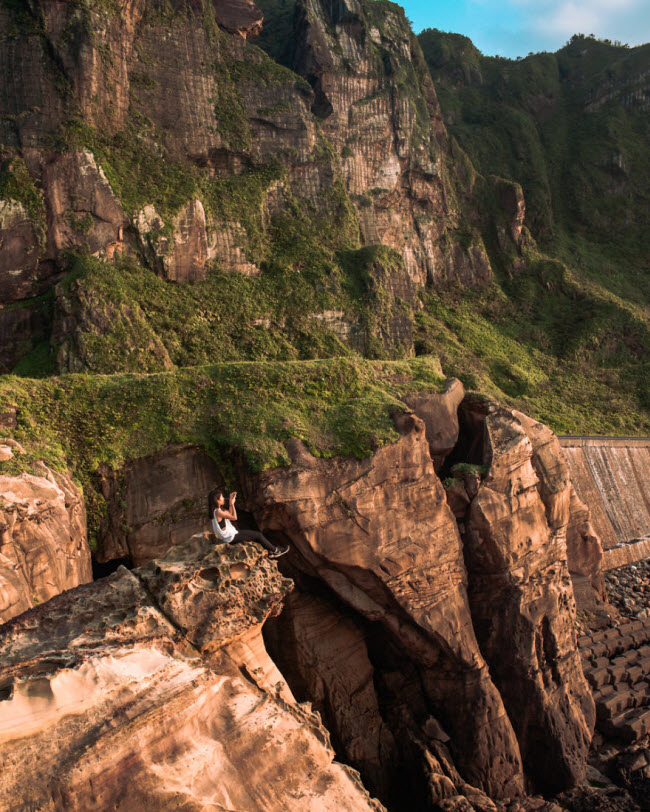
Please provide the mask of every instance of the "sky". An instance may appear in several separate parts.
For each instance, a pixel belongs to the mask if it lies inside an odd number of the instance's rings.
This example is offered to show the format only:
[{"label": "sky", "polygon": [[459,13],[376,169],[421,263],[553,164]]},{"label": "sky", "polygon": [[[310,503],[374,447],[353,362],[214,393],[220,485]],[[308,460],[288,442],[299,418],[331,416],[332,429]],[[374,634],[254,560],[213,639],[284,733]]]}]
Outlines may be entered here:
[{"label": "sky", "polygon": [[484,55],[499,55],[511,58],[525,56],[530,52],[558,50],[575,32],[635,45],[650,41],[650,0],[533,0],[396,0],[403,6],[417,34],[424,28],[434,28],[467,35]]}]

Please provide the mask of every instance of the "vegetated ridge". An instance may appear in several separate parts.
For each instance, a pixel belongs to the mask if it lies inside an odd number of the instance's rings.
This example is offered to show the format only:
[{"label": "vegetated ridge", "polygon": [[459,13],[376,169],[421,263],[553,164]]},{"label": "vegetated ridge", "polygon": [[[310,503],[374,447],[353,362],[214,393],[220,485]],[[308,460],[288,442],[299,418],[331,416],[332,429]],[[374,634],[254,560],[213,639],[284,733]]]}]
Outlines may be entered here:
[{"label": "vegetated ridge", "polygon": [[[398,5],[370,0],[329,9],[316,2],[262,4],[266,22],[258,47],[246,38],[259,32],[259,17],[233,24],[211,3],[111,2],[107,4],[2,1],[5,116],[2,120],[2,230],[8,246],[1,277],[6,281],[0,320],[5,368],[25,377],[71,371],[92,373],[157,372],[227,360],[283,360],[353,356],[395,358],[428,354],[439,357],[443,371],[566,432],[648,433],[647,308],[635,276],[633,227],[623,251],[603,247],[621,283],[607,282],[561,248],[562,244],[597,250],[572,224],[553,243],[534,192],[490,149],[496,163],[489,165],[449,119],[449,101],[477,88],[456,88],[435,66],[424,34],[425,56]],[[642,174],[634,164],[633,188],[616,198],[632,224],[643,215],[635,196]],[[587,119],[613,107],[627,110],[615,92],[593,113],[563,100],[563,111]],[[444,106],[441,111],[430,73],[431,64]],[[527,216],[519,181],[532,199]],[[504,152],[520,154],[514,143]]]}]

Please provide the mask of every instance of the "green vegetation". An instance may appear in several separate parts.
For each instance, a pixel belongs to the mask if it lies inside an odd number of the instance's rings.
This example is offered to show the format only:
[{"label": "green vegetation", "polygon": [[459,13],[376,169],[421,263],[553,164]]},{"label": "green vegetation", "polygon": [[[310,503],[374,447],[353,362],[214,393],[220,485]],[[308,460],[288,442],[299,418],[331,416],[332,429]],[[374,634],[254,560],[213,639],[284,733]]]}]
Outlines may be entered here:
[{"label": "green vegetation", "polygon": [[427,358],[398,362],[371,362],[358,359],[335,359],[304,362],[272,363],[237,363],[180,369],[156,375],[67,375],[38,381],[7,376],[0,380],[0,412],[16,410],[18,427],[13,431],[1,430],[20,442],[27,452],[0,464],[1,473],[17,473],[39,459],[60,470],[71,470],[83,487],[89,510],[89,533],[96,533],[101,517],[102,500],[94,474],[102,461],[118,470],[126,460],[154,453],[171,443],[187,442],[200,444],[225,466],[241,458],[253,472],[290,462],[283,442],[292,436],[302,439],[313,454],[327,457],[340,454],[363,457],[397,438],[390,413],[407,409],[399,399],[412,392],[442,392],[445,383]]},{"label": "green vegetation", "polygon": [[45,210],[42,195],[36,187],[23,159],[17,156],[3,159],[0,165],[0,199],[12,199],[22,204],[29,217],[35,222],[43,224],[45,217]]},{"label": "green vegetation", "polygon": [[429,29],[418,36],[435,81],[441,108],[453,122],[449,129],[481,173],[498,175],[521,184],[526,198],[528,227],[545,251],[560,258],[587,279],[632,302],[649,304],[650,292],[645,244],[650,195],[649,118],[633,100],[634,91],[640,89],[650,61],[650,45],[631,49],[578,34],[559,52],[532,54],[521,60],[483,57],[466,37]]}]

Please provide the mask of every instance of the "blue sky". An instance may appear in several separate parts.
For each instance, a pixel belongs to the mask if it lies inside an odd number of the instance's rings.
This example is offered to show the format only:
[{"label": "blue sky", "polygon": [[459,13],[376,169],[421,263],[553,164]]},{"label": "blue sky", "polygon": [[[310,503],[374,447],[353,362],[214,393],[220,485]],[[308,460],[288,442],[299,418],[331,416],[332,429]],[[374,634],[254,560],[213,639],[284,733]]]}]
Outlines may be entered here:
[{"label": "blue sky", "polygon": [[543,0],[432,0],[396,0],[404,7],[416,33],[427,27],[466,34],[485,55],[500,55],[509,57],[524,56],[530,51],[557,50],[575,33],[594,34],[600,38],[607,38],[634,45],[650,41],[650,0]]}]

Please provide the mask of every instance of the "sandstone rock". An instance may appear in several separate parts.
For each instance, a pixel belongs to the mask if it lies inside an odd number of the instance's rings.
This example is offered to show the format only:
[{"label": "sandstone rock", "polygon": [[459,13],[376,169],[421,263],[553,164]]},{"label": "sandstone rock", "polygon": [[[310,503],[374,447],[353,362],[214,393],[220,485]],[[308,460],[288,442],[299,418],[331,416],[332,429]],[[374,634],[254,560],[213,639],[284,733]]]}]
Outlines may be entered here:
[{"label": "sandstone rock", "polygon": [[607,599],[601,569],[603,554],[601,543],[590,521],[590,511],[579,498],[571,481],[571,471],[558,439],[549,428],[515,410],[514,415],[524,429],[531,442],[533,452],[532,463],[539,478],[538,488],[546,509],[547,521],[551,529],[566,529],[567,561],[572,578],[578,608],[594,610]]},{"label": "sandstone rock", "polygon": [[193,281],[205,278],[205,266],[209,256],[205,213],[201,200],[195,199],[184,205],[173,219],[173,233],[168,237],[163,231],[165,224],[153,205],[146,205],[134,219],[134,225],[140,238],[141,247],[151,266],[159,271],[168,280],[178,282]]},{"label": "sandstone rock", "polygon": [[209,529],[210,525],[207,515],[207,494],[212,488],[222,486],[223,482],[213,461],[204,451],[192,446],[177,445],[168,447],[160,453],[128,462],[120,472],[115,472],[104,466],[99,470],[102,480],[102,492],[108,504],[107,516],[100,531],[96,553],[97,561],[104,562],[128,556],[138,566],[165,554],[168,549],[194,533]]},{"label": "sandstone rock", "polygon": [[[341,167],[350,193],[365,203],[357,208],[364,244],[380,243],[392,247],[403,256],[406,273],[400,276],[415,284],[481,284],[492,277],[490,262],[477,230],[470,248],[454,236],[458,213],[449,206],[443,191],[445,169],[443,155],[451,151],[434,87],[408,25],[399,8],[384,8],[380,19],[371,18],[365,5],[354,0],[331,4],[318,0],[300,0],[297,5],[295,70],[310,81],[315,93],[313,112],[323,120],[321,126],[339,153],[347,155]],[[393,72],[402,70],[411,86],[415,105],[406,94],[389,92]],[[376,57],[377,47],[385,54],[384,70],[378,68]]]},{"label": "sandstone rock", "polygon": [[373,682],[374,670],[369,658],[362,628],[323,598],[299,590],[288,596],[281,617],[269,621],[264,630],[270,651],[299,701],[309,701],[320,715],[331,736],[339,758],[359,770],[364,784],[375,795],[388,801],[392,795],[397,796],[399,754],[393,736],[382,719]]},{"label": "sandstone rock", "polygon": [[459,429],[457,412],[459,405],[463,399],[465,392],[463,385],[458,379],[453,378],[447,380],[444,394],[411,395],[405,398],[406,403],[425,424],[426,430],[426,436],[436,472],[440,470],[447,456],[457,443]]},{"label": "sandstone rock", "polygon": [[407,720],[400,725],[419,737],[416,706],[439,720],[450,735],[455,763],[466,781],[497,797],[516,794],[523,789],[518,747],[499,696],[492,683],[474,637],[465,588],[465,576],[459,535],[440,482],[436,477],[426,441],[424,423],[412,414],[397,419],[401,440],[377,451],[370,460],[317,460],[295,442],[289,447],[295,462],[288,468],[265,472],[247,483],[247,497],[258,502],[257,518],[263,529],[281,531],[292,540],[293,560],[303,571],[319,577],[346,605],[382,630],[382,653],[389,660],[378,679],[410,679],[409,692],[396,700],[395,715]]},{"label": "sandstone rock", "polygon": [[481,648],[517,733],[526,769],[540,788],[559,790],[580,782],[584,776],[585,760],[594,724],[594,703],[583,677],[574,632],[575,606],[568,568],[565,536],[569,502],[563,462],[556,463],[547,445],[529,440],[525,426],[532,434],[545,435],[544,427],[536,428],[506,409],[495,406],[485,409],[484,462],[490,469],[470,507],[464,548],[469,577],[469,588],[472,616]]},{"label": "sandstone rock", "polygon": [[[259,627],[268,614],[277,610],[290,585],[255,545],[215,546],[208,538],[196,537],[145,568],[131,573],[122,568],[109,578],[77,588],[6,624],[0,632],[0,683],[3,709],[0,732],[5,767],[0,778],[0,804],[5,808],[91,809],[227,809],[239,812],[313,810],[315,799],[323,810],[379,810],[383,807],[371,800],[354,772],[334,762],[326,733],[315,716],[273,692],[265,693],[241,671],[243,664],[233,656],[233,646]],[[258,650],[258,666],[265,669],[268,657]]]},{"label": "sandstone rock", "polygon": [[0,622],[4,622],[39,603],[43,603],[59,593],[91,580],[90,552],[86,540],[86,516],[82,494],[66,475],[51,471],[44,466],[43,476],[36,476],[25,473],[18,476],[0,476]]}]

